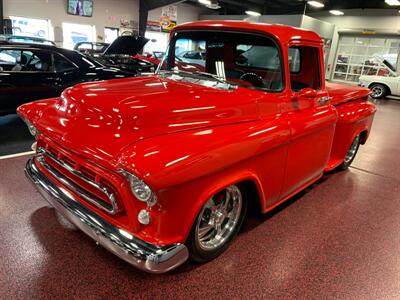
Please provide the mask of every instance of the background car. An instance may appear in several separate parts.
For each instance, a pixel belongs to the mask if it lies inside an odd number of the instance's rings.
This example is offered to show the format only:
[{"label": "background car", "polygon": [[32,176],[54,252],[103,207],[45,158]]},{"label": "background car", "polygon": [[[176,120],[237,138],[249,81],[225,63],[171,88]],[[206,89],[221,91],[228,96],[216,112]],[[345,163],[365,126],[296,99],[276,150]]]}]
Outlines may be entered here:
[{"label": "background car", "polygon": [[[149,40],[149,39],[140,36],[132,35],[125,35],[119,37],[104,50],[103,52],[99,53],[95,51],[86,54],[99,63],[106,66],[118,68],[122,70],[136,74],[145,73],[150,73],[155,71],[157,65],[149,59],[145,59],[141,56],[137,56]],[[91,43],[92,45],[101,44],[104,46],[107,44],[99,43]],[[80,43],[80,45],[86,45],[86,43]]]},{"label": "background car", "polygon": [[29,36],[15,35],[0,35],[0,43],[3,41],[19,43],[41,44],[47,45],[51,45],[56,46],[56,44],[52,41],[42,38]]},{"label": "background car", "polygon": [[69,87],[82,82],[96,81],[134,76],[135,74],[104,66],[89,57],[78,52],[53,46],[4,42],[0,46],[0,115],[15,113],[16,108],[20,105],[38,99],[44,99],[59,96],[65,88]]},{"label": "background car", "polygon": [[371,97],[377,99],[383,98],[389,95],[400,96],[400,77],[397,72],[395,67],[388,60],[378,57],[374,57],[377,63],[369,74],[372,75],[363,75],[359,77],[359,86],[368,87],[371,91]]}]

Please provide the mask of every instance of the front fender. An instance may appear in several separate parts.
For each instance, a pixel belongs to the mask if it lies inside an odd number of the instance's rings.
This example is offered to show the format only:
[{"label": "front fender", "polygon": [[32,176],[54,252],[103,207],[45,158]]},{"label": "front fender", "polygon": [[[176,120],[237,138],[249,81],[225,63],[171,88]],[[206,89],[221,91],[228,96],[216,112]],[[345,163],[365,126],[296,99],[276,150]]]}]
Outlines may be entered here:
[{"label": "front fender", "polygon": [[280,118],[200,129],[164,135],[140,141],[124,150],[117,162],[121,167],[137,175],[145,181],[156,193],[160,202],[160,206],[152,211],[152,224],[139,233],[151,243],[150,239],[157,243],[184,242],[200,209],[209,198],[217,192],[229,185],[246,180],[250,180],[255,183],[260,196],[263,209],[267,204],[268,200],[274,201],[279,195],[284,174],[284,163],[286,156],[286,149],[290,134],[287,122]]}]

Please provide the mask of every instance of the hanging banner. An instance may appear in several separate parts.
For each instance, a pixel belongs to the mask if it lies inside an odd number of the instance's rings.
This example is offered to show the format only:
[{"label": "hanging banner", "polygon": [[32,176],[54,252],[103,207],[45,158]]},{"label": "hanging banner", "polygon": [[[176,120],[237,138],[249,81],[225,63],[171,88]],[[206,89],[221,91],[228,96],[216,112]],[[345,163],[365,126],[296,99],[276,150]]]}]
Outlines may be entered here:
[{"label": "hanging banner", "polygon": [[162,13],[160,19],[161,32],[168,32],[172,30],[177,24],[177,6],[173,5],[168,6],[162,7]]}]

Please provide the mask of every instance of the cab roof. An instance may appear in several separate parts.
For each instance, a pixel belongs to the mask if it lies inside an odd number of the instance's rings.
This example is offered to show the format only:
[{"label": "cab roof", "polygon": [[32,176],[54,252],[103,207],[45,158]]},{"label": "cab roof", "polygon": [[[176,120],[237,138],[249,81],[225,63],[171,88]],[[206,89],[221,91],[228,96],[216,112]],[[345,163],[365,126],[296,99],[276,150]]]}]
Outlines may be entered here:
[{"label": "cab roof", "polygon": [[320,36],[314,32],[309,30],[278,24],[272,24],[241,21],[210,20],[203,21],[199,21],[186,23],[176,26],[173,31],[193,29],[216,30],[236,30],[241,31],[246,30],[254,32],[259,32],[266,33],[273,36],[282,43],[286,43],[290,41],[300,40],[304,40],[318,43],[322,43]]}]

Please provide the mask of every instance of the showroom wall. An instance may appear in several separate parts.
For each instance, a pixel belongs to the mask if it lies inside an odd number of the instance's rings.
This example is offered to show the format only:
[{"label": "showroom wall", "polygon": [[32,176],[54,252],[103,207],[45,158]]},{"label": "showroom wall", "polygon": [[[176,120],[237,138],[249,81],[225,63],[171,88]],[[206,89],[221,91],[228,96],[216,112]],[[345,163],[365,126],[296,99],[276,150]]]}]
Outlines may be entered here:
[{"label": "showroom wall", "polygon": [[[63,22],[94,25],[98,36],[97,40],[100,40],[99,37],[104,35],[104,27],[111,27],[120,28],[120,20],[135,21],[138,25],[139,17],[139,0],[98,0],[94,1],[92,17],[85,17],[75,16],[67,14],[67,7],[66,0],[4,0],[4,17],[11,16],[32,18],[45,19],[51,20],[51,26],[60,28]],[[175,4],[178,8],[178,24],[189,21],[197,20],[199,16],[204,10],[193,6],[182,3]],[[149,12],[149,20],[159,21],[161,13],[161,8]],[[50,35],[51,40],[54,36]]]}]

